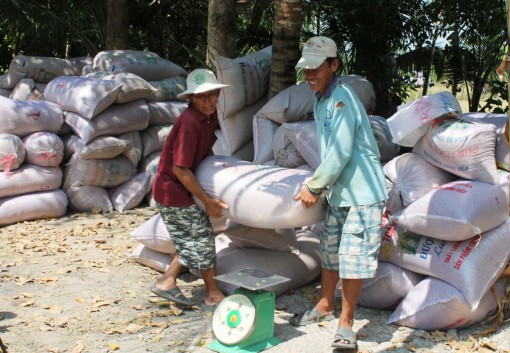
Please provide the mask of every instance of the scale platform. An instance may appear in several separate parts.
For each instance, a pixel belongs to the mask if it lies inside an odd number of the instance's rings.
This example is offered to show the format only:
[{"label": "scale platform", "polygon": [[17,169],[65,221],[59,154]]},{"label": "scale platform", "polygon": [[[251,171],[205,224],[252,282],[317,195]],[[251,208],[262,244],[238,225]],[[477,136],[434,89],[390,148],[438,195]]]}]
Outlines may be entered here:
[{"label": "scale platform", "polygon": [[212,325],[216,340],[207,346],[211,350],[222,353],[253,353],[262,351],[281,343],[274,335],[274,325],[275,293],[265,289],[291,280],[282,276],[270,274],[263,271],[248,268],[214,277],[218,280],[238,286],[232,295],[228,296],[221,301],[214,312]]}]

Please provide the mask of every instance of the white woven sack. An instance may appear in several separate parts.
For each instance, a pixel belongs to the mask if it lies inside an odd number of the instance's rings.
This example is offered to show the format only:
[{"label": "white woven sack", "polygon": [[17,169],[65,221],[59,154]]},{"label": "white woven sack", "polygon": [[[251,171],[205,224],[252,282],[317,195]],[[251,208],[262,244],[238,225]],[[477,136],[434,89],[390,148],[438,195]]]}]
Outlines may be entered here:
[{"label": "white woven sack", "polygon": [[140,130],[140,135],[142,143],[143,148],[143,152],[142,156],[145,157],[156,151],[159,151],[163,149],[165,142],[173,127],[173,124],[167,124],[163,125],[152,125],[141,131]]},{"label": "white woven sack", "polygon": [[283,90],[274,96],[263,106],[260,109],[257,113],[263,115],[270,120],[280,124],[287,122],[299,121],[304,120],[309,120],[313,119],[313,110],[314,94],[308,83],[303,83],[291,86]]},{"label": "white woven sack", "polygon": [[252,161],[254,157],[254,151],[253,142],[251,139],[248,141],[235,152],[231,155],[232,157],[237,158],[244,161]]},{"label": "white woven sack", "polygon": [[207,194],[219,199],[226,203],[230,207],[223,211],[224,216],[237,223],[254,227],[271,229],[282,228],[294,228],[315,223],[323,219],[324,215],[325,201],[323,197],[312,207],[304,209],[299,201],[294,200],[294,196],[298,194],[305,185],[307,178],[312,177],[310,172],[297,169],[284,168],[256,165],[236,158],[223,156],[212,156],[207,158],[200,164],[195,173],[197,179]]},{"label": "white woven sack", "polygon": [[299,153],[311,168],[314,170],[320,165],[320,155],[318,149],[318,144],[315,125],[315,121],[302,121],[304,122],[284,123],[285,133],[288,137]]},{"label": "white woven sack", "polygon": [[284,124],[282,124],[277,130],[273,138],[272,144],[273,154],[276,166],[280,167],[289,168],[296,168],[307,163],[297,150],[295,146],[291,143],[290,139],[286,133]]},{"label": "white woven sack", "polygon": [[103,112],[99,114],[92,120],[87,120],[77,113],[69,112],[65,113],[65,121],[71,128],[86,144],[98,136],[123,134],[123,133],[137,130],[139,131],[147,128],[149,119],[149,112],[144,100],[138,100],[119,105],[113,105]]},{"label": "white woven sack", "polygon": [[413,147],[420,138],[424,135],[432,121],[437,118],[458,118],[462,112],[461,106],[456,97],[449,92],[444,91],[428,96],[424,96],[412,102],[400,107],[387,121],[390,130],[393,137],[393,142],[402,146]]},{"label": "white woven sack", "polygon": [[125,157],[119,156],[109,159],[84,159],[74,154],[64,168],[64,191],[76,182],[86,185],[93,185],[105,187],[115,187],[125,182],[134,177],[137,173],[137,169]]},{"label": "white woven sack", "polygon": [[223,155],[227,156],[231,155],[231,153],[225,137],[221,129],[217,129],[216,131],[215,129],[215,135],[217,139],[212,148],[214,156],[215,155]]},{"label": "white woven sack", "polygon": [[149,174],[150,178],[147,190],[147,195],[151,191],[158,168],[159,162],[161,156],[162,150],[156,151],[146,157],[141,159],[138,170],[140,171],[145,171]]},{"label": "white woven sack", "polygon": [[254,103],[262,99],[267,94],[271,64],[272,47],[269,46],[252,54],[234,59],[219,56],[211,59],[214,65],[217,78],[219,82],[230,86],[222,89],[219,97],[218,106],[218,112],[220,120],[226,119],[245,107]]},{"label": "white woven sack", "polygon": [[253,162],[255,164],[262,164],[269,161],[273,160],[272,141],[277,129],[281,125],[269,119],[263,115],[256,114],[253,118],[252,124],[253,132],[254,157]]},{"label": "white woven sack", "polygon": [[430,191],[405,208],[391,216],[391,220],[406,230],[419,234],[449,241],[462,241],[483,233],[498,226],[508,219],[508,201],[506,193],[500,185],[494,185],[478,181],[458,180],[440,186],[436,189]]},{"label": "white woven sack", "polygon": [[375,277],[363,280],[362,290],[358,301],[358,305],[368,308],[389,310],[397,307],[402,300],[425,276],[402,268],[388,262],[379,262],[377,273]]},{"label": "white woven sack", "polygon": [[115,103],[120,104],[140,99],[150,99],[152,95],[156,93],[159,90],[153,86],[148,82],[136,74],[125,72],[113,73],[105,71],[101,71],[97,72],[93,72],[84,76],[86,77],[107,80],[113,80],[121,82],[123,84],[115,100]]},{"label": "white woven sack", "polygon": [[140,243],[128,256],[129,259],[135,262],[153,269],[162,273],[164,273],[168,268],[173,259],[174,255],[169,254],[156,251],[147,247]]},{"label": "white woven sack", "polygon": [[185,76],[175,76],[170,78],[157,80],[158,81],[150,81],[151,85],[156,88],[157,91],[152,94],[147,100],[156,102],[163,101],[174,101],[178,99],[176,96],[186,90],[187,85]]},{"label": "white woven sack", "polygon": [[167,59],[159,57],[155,57],[147,58],[149,57],[128,58],[116,57],[111,62],[107,70],[114,73],[125,72],[129,72],[137,75],[148,81],[156,81],[178,76],[187,77],[188,72],[182,68],[182,67]]},{"label": "white woven sack", "polygon": [[[175,254],[176,250],[171,239],[171,237],[159,213],[157,213],[148,220],[139,225],[130,235],[132,239],[137,241],[151,249],[164,253]],[[211,224],[215,233],[223,231],[228,227],[229,221],[226,217],[219,218],[210,218]]]},{"label": "white woven sack", "polygon": [[437,188],[442,185],[457,179],[458,177],[429,163],[422,157],[415,153],[405,153],[394,158],[388,162],[383,166],[388,194],[385,205],[387,209],[390,213],[394,214],[411,204],[432,190]]},{"label": "white woven sack", "polygon": [[17,169],[7,174],[4,173],[0,174],[0,198],[24,194],[44,190],[46,191],[60,188],[63,176],[61,168],[43,167],[27,163],[22,165]]},{"label": "white woven sack", "polygon": [[113,211],[113,206],[107,191],[103,186],[85,185],[78,182],[65,190],[69,200],[69,209],[79,212],[102,212],[107,213]]},{"label": "white woven sack", "polygon": [[66,60],[69,60],[72,66],[73,70],[75,76],[81,76],[85,67],[90,65],[91,67],[93,64],[93,57],[89,56],[82,56],[78,57],[73,57]]},{"label": "white woven sack", "polygon": [[121,155],[127,158],[134,166],[138,166],[138,164],[141,160],[142,156],[143,147],[141,139],[140,132],[135,130],[135,131],[128,132],[117,136],[117,138],[121,140],[126,142],[126,148]]},{"label": "white woven sack", "polygon": [[510,171],[510,149],[508,145],[505,140],[505,127],[509,120],[508,114],[498,114],[478,113],[470,112],[462,114],[461,119],[466,120],[472,119],[486,123],[491,124],[495,126],[497,135],[496,144],[496,155],[495,153],[496,163],[497,167],[505,170]]},{"label": "white woven sack", "polygon": [[10,99],[31,100],[38,100],[43,99],[43,92],[36,88],[35,82],[31,79],[27,78],[28,79],[21,79],[19,83],[14,87],[9,97]]},{"label": "white woven sack", "polygon": [[58,133],[63,124],[63,112],[61,107],[54,103],[47,101],[42,101],[15,100],[3,97],[0,97],[0,133],[10,133],[22,137],[34,132],[45,131]]},{"label": "white woven sack", "polygon": [[189,102],[173,101],[165,101],[161,102],[149,102],[147,103],[149,110],[150,116],[149,121],[149,125],[174,124],[177,119],[188,106]]},{"label": "white woven sack", "polygon": [[110,136],[99,136],[88,143],[82,147],[78,153],[79,156],[84,159],[110,159],[122,154],[126,150],[128,143],[127,141],[116,137]]},{"label": "white woven sack", "polygon": [[134,208],[141,204],[145,197],[150,177],[147,172],[143,171],[124,183],[110,189],[109,192],[110,197],[114,210],[121,212]]},{"label": "white woven sack", "polygon": [[105,110],[115,102],[124,83],[114,80],[106,80],[94,78],[71,76],[60,76],[49,82],[44,91],[44,99],[48,101],[56,103],[66,111],[75,112],[87,119],[91,119]]},{"label": "white woven sack", "polygon": [[94,56],[93,61],[93,71],[108,71],[108,69],[111,64],[115,59],[119,58],[135,60],[156,61],[161,57],[155,53],[150,51],[134,50],[106,50],[98,53]]},{"label": "white woven sack", "polygon": [[68,200],[66,194],[59,189],[47,191],[42,191],[13,196],[0,199],[0,225],[7,225],[25,221],[49,218],[58,218],[66,215]]},{"label": "white woven sack", "polygon": [[502,278],[496,282],[494,286],[495,293],[489,291],[483,296],[477,309],[472,311],[471,308],[462,295],[456,288],[445,282],[429,276],[414,287],[390,316],[387,323],[399,325],[429,331],[439,330],[444,331],[472,326],[484,320],[487,316],[495,311],[499,307],[495,295],[502,301],[505,291],[505,282]]},{"label": "white woven sack", "polygon": [[380,161],[385,162],[389,161],[398,155],[400,151],[400,146],[392,142],[392,136],[387,123],[386,119],[380,116],[372,115],[368,116],[372,131],[376,140],[378,147],[380,155]]},{"label": "white woven sack", "polygon": [[262,99],[258,101],[243,107],[239,110],[231,115],[222,117],[224,119],[219,119],[221,131],[225,137],[228,147],[229,154],[226,155],[232,155],[239,150],[249,141],[253,139],[252,121],[254,116],[266,100]]},{"label": "white woven sack", "polygon": [[367,114],[373,114],[375,110],[376,99],[375,95],[375,91],[372,83],[365,78],[358,75],[353,74],[349,75],[340,76],[340,80],[344,83],[351,87],[354,92],[358,97],[366,110]]},{"label": "white woven sack", "polygon": [[16,135],[12,134],[5,133],[5,134],[0,133],[0,171],[4,171],[4,174],[9,174],[9,172],[18,168],[22,165],[25,159],[25,148],[22,139]]},{"label": "white woven sack", "polygon": [[487,183],[498,184],[499,180],[497,173],[497,169],[495,156],[496,136],[496,130],[494,125],[482,123],[469,119],[456,120],[458,119],[437,119],[431,125],[429,129],[423,137],[418,141],[413,149],[413,152],[419,154],[427,160],[428,162],[463,178],[482,181]]},{"label": "white woven sack", "polygon": [[25,158],[25,162],[44,167],[58,167],[62,161],[64,156],[64,144],[59,136],[51,132],[41,131],[43,132],[38,132],[28,135],[23,138],[23,145],[24,143],[26,153]]},{"label": "white woven sack", "polygon": [[278,229],[266,229],[247,226],[232,222],[227,230],[223,231],[223,234],[229,238],[233,244],[240,248],[256,248],[269,249],[277,251],[290,251],[299,254],[299,246],[295,230],[292,228]]},{"label": "white woven sack", "polygon": [[510,218],[503,224],[484,233],[464,241],[446,241],[418,235],[411,232],[405,232],[399,227],[392,223],[388,223],[383,226],[383,234],[379,256],[379,260],[390,262],[408,270],[441,279],[455,287],[461,292],[473,311],[478,307],[481,299],[498,278],[505,268],[510,258],[510,248],[506,245],[510,240]]},{"label": "white woven sack", "polygon": [[[229,252],[222,256],[217,258],[217,274],[219,275],[245,269],[253,269],[285,277],[290,279],[290,281],[275,285],[266,288],[266,290],[272,291],[278,296],[292,290],[303,286],[309,283],[318,277],[321,272],[321,264],[319,246],[319,240],[316,235],[308,231],[299,231],[297,235],[299,247],[299,255],[292,252],[284,252],[266,249],[255,249],[245,248]],[[238,286],[220,281],[218,284],[223,293],[232,294]]]}]

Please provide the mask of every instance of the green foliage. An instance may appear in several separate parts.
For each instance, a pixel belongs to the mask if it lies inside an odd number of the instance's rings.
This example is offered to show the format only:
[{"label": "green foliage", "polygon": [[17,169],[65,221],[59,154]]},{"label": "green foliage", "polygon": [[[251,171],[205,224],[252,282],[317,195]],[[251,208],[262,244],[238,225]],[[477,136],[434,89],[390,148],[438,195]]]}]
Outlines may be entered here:
[{"label": "green foliage", "polygon": [[509,112],[508,105],[508,83],[500,80],[495,80],[490,82],[489,97],[485,100],[485,104],[481,107],[480,111],[498,114],[507,113]]}]

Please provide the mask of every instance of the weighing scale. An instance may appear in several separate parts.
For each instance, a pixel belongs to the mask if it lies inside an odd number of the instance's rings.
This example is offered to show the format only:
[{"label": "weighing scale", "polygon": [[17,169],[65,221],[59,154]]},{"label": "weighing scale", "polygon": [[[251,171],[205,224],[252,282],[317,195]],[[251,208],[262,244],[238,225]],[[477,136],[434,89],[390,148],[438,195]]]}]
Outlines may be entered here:
[{"label": "weighing scale", "polygon": [[239,286],[232,295],[225,297],[218,305],[213,316],[212,327],[216,340],[207,346],[211,350],[223,353],[246,353],[259,352],[277,345],[281,342],[274,335],[274,325],[275,293],[263,289],[271,286],[289,281],[290,279],[282,276],[269,274],[259,270],[251,269],[244,269],[214,277],[218,280]]}]

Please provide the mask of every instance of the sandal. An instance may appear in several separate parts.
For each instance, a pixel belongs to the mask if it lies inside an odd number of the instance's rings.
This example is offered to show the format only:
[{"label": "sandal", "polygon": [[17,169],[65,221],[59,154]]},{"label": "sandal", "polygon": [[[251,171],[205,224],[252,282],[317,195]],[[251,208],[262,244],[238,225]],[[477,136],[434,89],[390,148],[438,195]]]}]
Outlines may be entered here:
[{"label": "sandal", "polygon": [[288,320],[293,326],[302,326],[323,321],[329,321],[335,319],[335,317],[332,312],[327,313],[323,314],[313,307],[312,307],[299,314],[296,314]]},{"label": "sandal", "polygon": [[192,301],[186,297],[184,295],[178,287],[175,287],[167,291],[159,289],[154,286],[151,289],[152,292],[157,295],[163,298],[174,302],[185,306],[190,307],[194,305],[193,301]]},{"label": "sandal", "polygon": [[342,349],[352,349],[356,348],[357,344],[356,333],[352,329],[344,328],[338,328],[334,337],[333,343],[331,345],[332,347]]}]

